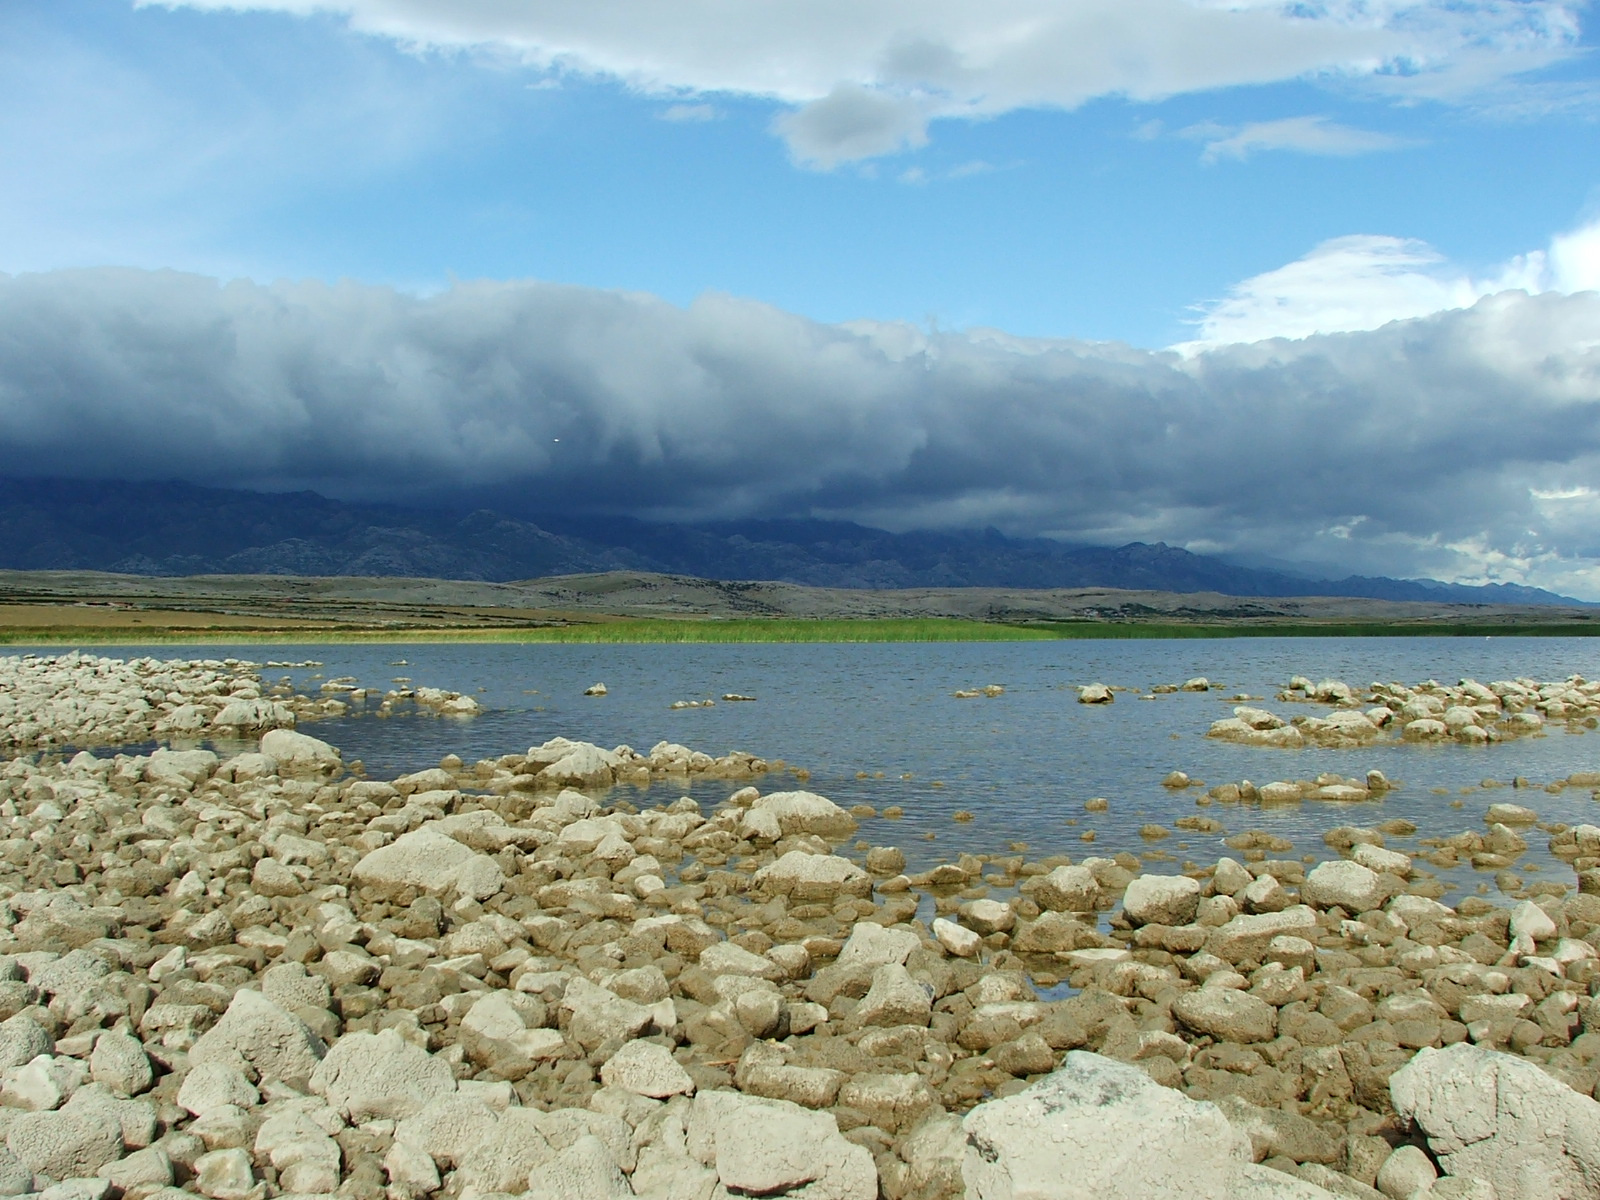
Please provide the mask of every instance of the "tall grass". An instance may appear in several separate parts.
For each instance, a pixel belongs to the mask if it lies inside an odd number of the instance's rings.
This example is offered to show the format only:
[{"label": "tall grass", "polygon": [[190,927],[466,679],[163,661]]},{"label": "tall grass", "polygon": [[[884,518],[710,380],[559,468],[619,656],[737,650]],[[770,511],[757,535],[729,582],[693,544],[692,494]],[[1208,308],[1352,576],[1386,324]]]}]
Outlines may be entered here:
[{"label": "tall grass", "polygon": [[210,628],[132,627],[45,627],[0,629],[0,646],[242,644],[302,644],[372,642],[413,643],[825,643],[1050,641],[1064,639],[1183,639],[1243,637],[1506,636],[1600,636],[1600,624],[1527,624],[1304,622],[1184,624],[1168,623],[1070,621],[1009,624],[945,618],[796,619],[792,618],[706,619],[612,619],[579,624],[490,628],[411,627],[389,629],[357,626],[311,629],[219,627]]}]

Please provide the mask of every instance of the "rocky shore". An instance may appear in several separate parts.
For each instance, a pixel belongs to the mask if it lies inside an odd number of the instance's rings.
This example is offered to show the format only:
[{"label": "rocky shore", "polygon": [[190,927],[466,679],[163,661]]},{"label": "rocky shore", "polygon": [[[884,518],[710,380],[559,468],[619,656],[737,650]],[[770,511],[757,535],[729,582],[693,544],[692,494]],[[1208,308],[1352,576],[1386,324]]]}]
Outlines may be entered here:
[{"label": "rocky shore", "polygon": [[[330,702],[265,684],[252,663],[118,662],[79,655],[0,660],[0,730],[12,755],[0,774],[0,1191],[66,1200],[242,1200],[334,1194],[361,1200],[786,1196],[805,1200],[1425,1196],[1508,1200],[1600,1196],[1600,893],[1600,828],[1544,827],[1577,878],[1506,908],[1473,896],[1454,906],[1375,828],[1330,830],[1328,862],[1277,861],[1260,845],[1181,875],[1153,873],[1132,853],[1083,858],[969,854],[909,876],[900,850],[858,839],[872,810],[847,811],[810,791],[766,787],[775,764],[744,754],[714,757],[664,742],[645,752],[565,741],[380,782],[291,724]],[[230,751],[160,748],[146,755],[36,752],[42,747],[123,743],[202,732]],[[1531,810],[1509,805],[1481,836],[1510,864],[1528,845]],[[728,779],[726,802],[710,808],[677,793],[704,776]],[[248,706],[252,723],[218,719]]]}]

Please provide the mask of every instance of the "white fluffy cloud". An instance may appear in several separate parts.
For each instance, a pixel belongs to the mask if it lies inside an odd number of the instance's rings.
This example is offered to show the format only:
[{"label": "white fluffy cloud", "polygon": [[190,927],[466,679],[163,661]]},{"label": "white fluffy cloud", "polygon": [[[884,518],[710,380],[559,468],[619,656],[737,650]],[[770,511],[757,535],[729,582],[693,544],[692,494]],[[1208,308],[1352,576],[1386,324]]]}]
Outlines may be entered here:
[{"label": "white fluffy cloud", "polygon": [[[799,108],[780,128],[798,161],[824,166],[917,144],[921,122],[934,117],[989,116],[1021,108],[1072,107],[1108,94],[1148,99],[1215,88],[1327,76],[1365,80],[1383,92],[1453,98],[1470,95],[1577,52],[1581,0],[1149,0],[767,0],[439,0],[139,0],[172,7],[338,14],[355,29],[419,48],[490,49],[544,69],[614,78],[647,92],[740,94],[775,99]],[[869,112],[861,91],[883,102]]]},{"label": "white fluffy cloud", "polygon": [[226,486],[313,487],[333,495],[691,517],[833,514],[899,527],[979,523],[1094,542],[1143,539],[1325,562],[1345,571],[1535,582],[1600,597],[1593,482],[1600,470],[1600,295],[1502,293],[1460,309],[1367,332],[1225,347],[1194,356],[981,331],[933,333],[903,324],[824,325],[750,301],[712,294],[683,309],[649,296],[531,283],[468,283],[425,299],[363,284],[255,285],[166,272],[98,270],[0,277],[0,446],[8,463],[42,475],[186,480]]},{"label": "white fluffy cloud", "polygon": [[1425,242],[1388,236],[1358,235],[1329,239],[1295,262],[1252,277],[1232,287],[1226,297],[1205,307],[1196,339],[1177,348],[1186,354],[1237,343],[1375,329],[1387,323],[1469,306],[1484,297],[1508,290],[1572,293],[1600,288],[1600,221],[1553,238],[1548,249],[1522,254],[1478,278],[1454,264]]}]

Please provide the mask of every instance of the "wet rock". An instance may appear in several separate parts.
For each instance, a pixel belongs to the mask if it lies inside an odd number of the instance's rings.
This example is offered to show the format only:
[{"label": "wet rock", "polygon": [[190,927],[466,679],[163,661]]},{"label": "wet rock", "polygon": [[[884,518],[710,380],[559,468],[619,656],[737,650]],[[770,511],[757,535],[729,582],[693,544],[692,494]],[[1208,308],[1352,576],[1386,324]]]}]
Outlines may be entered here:
[{"label": "wet rock", "polygon": [[931,929],[936,939],[949,953],[958,957],[971,958],[979,955],[983,946],[982,938],[977,932],[965,928],[944,918],[936,918],[932,924]]},{"label": "wet rock", "polygon": [[1021,889],[1045,910],[1056,912],[1094,912],[1100,895],[1100,884],[1091,870],[1083,866],[1061,866],[1046,875],[1032,878]]},{"label": "wet rock", "polygon": [[751,811],[766,814],[775,820],[782,835],[813,834],[836,839],[850,836],[857,828],[856,819],[843,809],[824,797],[805,791],[770,793],[755,801]]}]

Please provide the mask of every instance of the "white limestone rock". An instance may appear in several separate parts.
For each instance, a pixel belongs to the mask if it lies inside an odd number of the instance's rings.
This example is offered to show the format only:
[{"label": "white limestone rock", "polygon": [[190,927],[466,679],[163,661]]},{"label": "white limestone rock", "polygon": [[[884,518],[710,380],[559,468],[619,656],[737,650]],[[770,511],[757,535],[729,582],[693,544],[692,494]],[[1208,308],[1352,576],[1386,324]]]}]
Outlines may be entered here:
[{"label": "white limestone rock", "polygon": [[404,1040],[392,1027],[378,1034],[352,1033],[338,1040],[310,1077],[310,1089],[353,1124],[375,1119],[400,1120],[420,1112],[431,1100],[455,1091],[456,1083],[449,1063]]},{"label": "white limestone rock", "polygon": [[498,893],[504,887],[504,875],[496,861],[425,825],[366,855],[353,867],[355,882],[386,898],[398,899],[407,894],[423,893],[443,897],[458,895],[481,901]]},{"label": "white limestone rock", "polygon": [[1190,924],[1195,918],[1201,889],[1198,881],[1183,875],[1147,875],[1138,876],[1128,885],[1123,898],[1124,912],[1130,922],[1136,925],[1154,924],[1176,926]]},{"label": "white limestone rock", "polygon": [[1055,1200],[1232,1200],[1243,1168],[1252,1161],[1250,1139],[1232,1127],[1217,1106],[1192,1100],[1158,1084],[1139,1068],[1085,1052],[1070,1052],[1059,1070],[1019,1094],[978,1105],[962,1120],[967,1142],[962,1174],[971,1200],[1011,1200],[1048,1196]]},{"label": "white limestone rock", "polygon": [[188,1055],[192,1065],[216,1062],[231,1066],[245,1065],[264,1081],[304,1082],[315,1073],[326,1048],[306,1024],[265,997],[261,992],[241,988],[218,1023],[195,1043]]},{"label": "white limestone rock", "polygon": [[701,1092],[693,1102],[687,1134],[687,1149],[694,1158],[715,1170],[719,1183],[731,1193],[769,1196],[801,1191],[806,1200],[877,1200],[878,1178],[871,1154],[864,1148],[843,1139],[833,1115],[809,1110],[787,1101],[759,1098],[728,1091]]},{"label": "white limestone rock", "polygon": [[335,773],[342,769],[342,760],[338,750],[324,741],[287,729],[273,729],[263,735],[260,741],[259,752],[275,761],[282,772]]},{"label": "white limestone rock", "polygon": [[655,1099],[665,1099],[673,1095],[690,1094],[695,1090],[693,1080],[666,1047],[654,1042],[634,1040],[621,1047],[600,1069],[603,1084]]},{"label": "white limestone rock", "polygon": [[1447,1175],[1479,1178],[1492,1184],[1499,1200],[1536,1200],[1553,1197],[1587,1197],[1600,1195],[1600,1103],[1579,1093],[1522,1058],[1462,1043],[1440,1050],[1424,1049],[1390,1078],[1390,1093],[1397,1113],[1425,1133],[1430,1149]]}]

